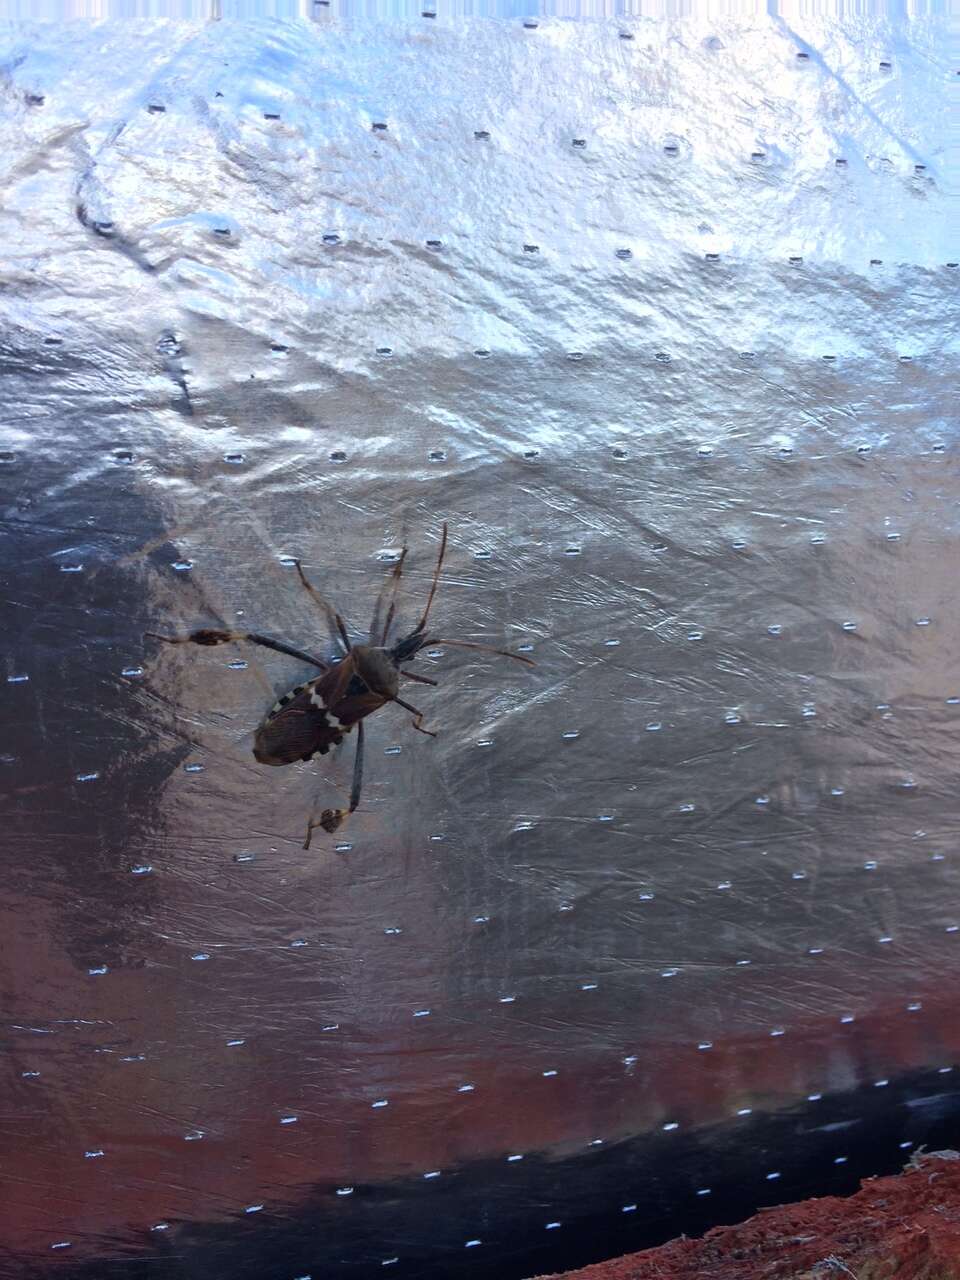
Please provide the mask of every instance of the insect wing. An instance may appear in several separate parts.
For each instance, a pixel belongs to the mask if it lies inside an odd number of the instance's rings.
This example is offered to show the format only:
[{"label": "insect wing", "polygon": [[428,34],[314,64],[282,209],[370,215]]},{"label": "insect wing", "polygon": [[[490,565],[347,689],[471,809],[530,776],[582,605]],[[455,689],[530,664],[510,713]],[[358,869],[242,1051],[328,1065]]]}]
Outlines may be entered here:
[{"label": "insect wing", "polygon": [[277,707],[259,727],[255,738],[254,755],[261,764],[284,765],[299,760],[309,760],[315,753],[323,754],[342,740],[344,729],[326,707],[321,686],[337,672],[332,672],[320,680],[304,686]]},{"label": "insect wing", "polygon": [[346,729],[351,728],[364,718],[385,705],[386,700],[380,695],[365,689],[361,692],[346,695],[336,704],[333,713],[340,724]]}]

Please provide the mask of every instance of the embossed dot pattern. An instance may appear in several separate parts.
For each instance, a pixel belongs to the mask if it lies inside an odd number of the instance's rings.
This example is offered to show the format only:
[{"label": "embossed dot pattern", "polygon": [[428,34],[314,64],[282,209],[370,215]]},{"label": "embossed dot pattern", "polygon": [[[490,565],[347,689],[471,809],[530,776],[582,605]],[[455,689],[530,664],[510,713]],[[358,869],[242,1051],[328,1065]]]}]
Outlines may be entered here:
[{"label": "embossed dot pattern", "polygon": [[[487,22],[422,8],[376,27],[329,3],[307,20],[4,31],[0,323],[0,482],[8,572],[3,588],[4,929],[18,982],[1,1037],[17,1104],[5,1138],[20,1187],[59,1186],[28,1214],[0,1203],[0,1234],[22,1259],[96,1267],[117,1247],[223,1264],[227,1223],[267,1280],[360,1274],[441,1274],[468,1256],[478,1275],[533,1275],[593,1221],[627,1244],[827,1186],[843,1190],[934,1132],[960,1051],[952,994],[960,972],[956,800],[957,689],[956,256],[944,210],[945,113],[931,109],[947,62],[936,26],[760,19],[567,21],[525,11]],[[252,731],[277,696],[305,678],[302,662],[250,646],[170,648],[149,637],[213,626],[264,633],[333,660],[325,618],[296,581],[297,560],[362,640],[383,580],[408,545],[399,603],[407,629],[423,610],[443,519],[451,542],[431,621],[436,633],[530,655],[533,669],[479,652],[432,644],[410,665],[439,687],[404,687],[437,739],[411,732],[409,713],[389,706],[368,721],[364,797],[345,830],[301,849],[304,817],[348,794],[353,744],[311,763],[265,770],[251,756]],[[677,1178],[663,1204],[646,1200],[651,1165]],[[754,1153],[749,1179],[714,1152]]]}]

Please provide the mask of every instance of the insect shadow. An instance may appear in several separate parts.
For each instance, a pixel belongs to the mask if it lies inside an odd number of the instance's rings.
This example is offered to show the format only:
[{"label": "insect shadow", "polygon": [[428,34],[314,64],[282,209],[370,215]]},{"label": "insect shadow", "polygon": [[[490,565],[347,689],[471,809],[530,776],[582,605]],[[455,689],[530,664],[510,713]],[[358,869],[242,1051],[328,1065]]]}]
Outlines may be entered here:
[{"label": "insect shadow", "polygon": [[352,644],[343,618],[308,580],[298,559],[295,563],[300,582],[324,616],[342,658],[333,664],[290,644],[256,632],[200,628],[181,638],[145,633],[170,644],[219,645],[234,642],[246,642],[288,655],[319,669],[322,674],[290,690],[278,700],[256,730],[253,753],[259,764],[282,766],[325,754],[356,727],[356,747],[349,808],[325,809],[318,819],[311,815],[303,848],[309,849],[313,831],[318,827],[332,834],[359,805],[363,777],[364,719],[390,702],[396,704],[413,714],[412,728],[433,737],[437,735],[422,726],[423,713],[399,696],[400,678],[435,687],[439,682],[407,670],[403,665],[428,646],[449,646],[479,649],[534,666],[529,658],[473,641],[440,638],[427,633],[427,623],[440,580],[448,539],[448,526],[444,522],[438,558],[429,594],[421,617],[412,631],[391,641],[396,622],[398,592],[408,548],[404,549],[377,597],[367,643]]}]

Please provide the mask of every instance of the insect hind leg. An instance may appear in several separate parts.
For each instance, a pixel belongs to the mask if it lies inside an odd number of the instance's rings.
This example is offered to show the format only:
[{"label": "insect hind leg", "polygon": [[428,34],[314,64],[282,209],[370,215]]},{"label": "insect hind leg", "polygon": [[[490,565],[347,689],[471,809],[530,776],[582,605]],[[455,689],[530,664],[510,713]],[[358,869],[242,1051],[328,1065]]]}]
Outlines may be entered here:
[{"label": "insect hind leg", "polygon": [[331,834],[335,833],[358,807],[362,788],[364,749],[364,726],[362,720],[357,724],[357,742],[349,806],[347,809],[325,809],[319,819],[310,818],[308,822],[306,836],[303,848],[309,851],[313,832],[318,827]]},{"label": "insect hind leg", "polygon": [[205,646],[214,646],[234,642],[247,642],[296,658],[325,672],[330,669],[330,664],[312,654],[279,640],[257,633],[216,629],[198,629],[185,636],[172,637],[146,631],[145,635],[170,644],[185,644],[189,643]]}]

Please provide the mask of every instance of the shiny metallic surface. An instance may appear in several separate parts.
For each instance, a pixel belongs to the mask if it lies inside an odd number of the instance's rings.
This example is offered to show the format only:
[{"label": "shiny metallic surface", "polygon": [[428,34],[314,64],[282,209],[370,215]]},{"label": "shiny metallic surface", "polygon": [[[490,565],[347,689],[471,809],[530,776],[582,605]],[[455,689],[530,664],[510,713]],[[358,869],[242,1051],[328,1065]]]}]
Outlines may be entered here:
[{"label": "shiny metallic surface", "polygon": [[[445,19],[367,20],[329,6],[315,20],[7,25],[0,44],[3,629],[4,1191],[0,1207],[7,1276],[162,1262],[164,1276],[248,1275],[217,1252],[233,1232],[276,1231],[257,1277],[443,1272],[486,1251],[494,1275],[525,1274],[503,1251],[558,1229],[549,1187],[518,1193],[524,1160],[567,1161],[588,1200],[594,1147],[734,1130],[750,1153],[750,1119],[931,1074],[937,1114],[955,1116],[949,1075],[958,1056],[957,640],[957,236],[947,223],[946,29],[934,18]],[[434,614],[438,633],[528,653],[536,668],[457,648],[420,656],[414,669],[441,687],[406,687],[435,741],[390,706],[368,721],[365,793],[343,831],[301,848],[306,817],[348,793],[353,749],[281,771],[256,765],[252,733],[276,696],[311,674],[302,664],[250,646],[170,648],[144,635],[222,626],[260,631],[330,656],[324,618],[296,581],[295,556],[361,638],[383,579],[406,542],[403,619],[417,620],[446,520],[451,544]],[[756,1150],[741,1209],[790,1191],[793,1138]],[[438,1197],[406,1233],[388,1226],[387,1187],[419,1185]],[[660,1147],[607,1197],[620,1216],[675,1159]],[[901,1088],[898,1150],[922,1138],[930,1101]],[[698,1169],[676,1210],[712,1189]],[[848,1138],[822,1155],[826,1182]]]}]

